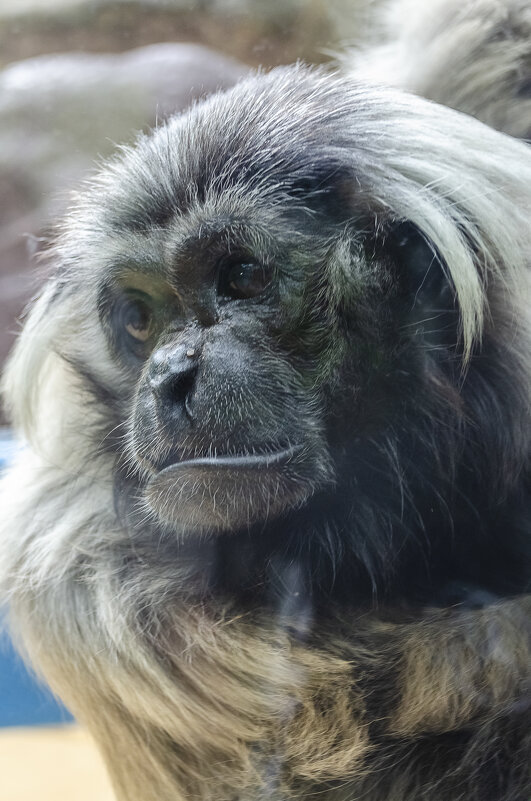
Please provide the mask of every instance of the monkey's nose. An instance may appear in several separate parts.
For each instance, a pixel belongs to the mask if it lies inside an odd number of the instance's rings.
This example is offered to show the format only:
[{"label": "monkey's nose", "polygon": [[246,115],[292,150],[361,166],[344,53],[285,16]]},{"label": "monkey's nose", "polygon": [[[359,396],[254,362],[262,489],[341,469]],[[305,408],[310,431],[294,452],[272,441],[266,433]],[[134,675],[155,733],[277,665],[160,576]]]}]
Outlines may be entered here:
[{"label": "monkey's nose", "polygon": [[192,419],[190,404],[196,381],[198,370],[198,361],[199,351],[197,347],[183,344],[169,348],[165,347],[160,348],[152,354],[148,370],[148,382],[158,404],[166,411],[170,413],[178,406],[183,408],[189,418]]}]

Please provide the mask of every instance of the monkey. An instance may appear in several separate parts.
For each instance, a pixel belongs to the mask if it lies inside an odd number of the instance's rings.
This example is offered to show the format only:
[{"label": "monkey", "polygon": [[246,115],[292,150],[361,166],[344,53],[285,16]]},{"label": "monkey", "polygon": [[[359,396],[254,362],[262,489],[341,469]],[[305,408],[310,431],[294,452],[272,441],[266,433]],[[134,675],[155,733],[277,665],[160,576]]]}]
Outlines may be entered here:
[{"label": "monkey", "polygon": [[476,117],[492,127],[519,138],[531,139],[531,6],[528,0],[467,0],[466,4],[457,0],[430,0],[429,4],[418,0],[393,0],[377,7],[365,36],[365,40],[339,57],[344,68],[364,80],[380,82],[413,92]]},{"label": "monkey", "polygon": [[306,801],[317,796],[325,801],[528,801],[531,787],[530,495],[529,227],[531,156],[527,145],[456,111],[409,94],[298,65],[247,77],[231,89],[208,98],[121,151],[79,194],[48,252],[54,272],[26,319],[2,383],[12,421],[27,443],[1,483],[0,590],[18,646],[94,736],[103,754],[119,801]]}]

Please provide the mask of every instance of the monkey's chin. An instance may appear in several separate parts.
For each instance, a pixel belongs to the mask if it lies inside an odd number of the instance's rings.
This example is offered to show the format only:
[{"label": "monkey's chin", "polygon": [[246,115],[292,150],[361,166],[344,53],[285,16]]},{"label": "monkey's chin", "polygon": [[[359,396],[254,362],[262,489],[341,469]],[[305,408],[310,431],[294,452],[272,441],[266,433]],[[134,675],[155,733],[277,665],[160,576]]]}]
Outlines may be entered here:
[{"label": "monkey's chin", "polygon": [[162,469],[149,480],[145,492],[145,500],[160,521],[173,526],[180,532],[212,534],[241,529],[277,516],[288,509],[302,505],[314,491],[308,466],[300,457],[302,448],[296,446],[265,454],[224,455],[216,457],[204,457],[177,462]]}]

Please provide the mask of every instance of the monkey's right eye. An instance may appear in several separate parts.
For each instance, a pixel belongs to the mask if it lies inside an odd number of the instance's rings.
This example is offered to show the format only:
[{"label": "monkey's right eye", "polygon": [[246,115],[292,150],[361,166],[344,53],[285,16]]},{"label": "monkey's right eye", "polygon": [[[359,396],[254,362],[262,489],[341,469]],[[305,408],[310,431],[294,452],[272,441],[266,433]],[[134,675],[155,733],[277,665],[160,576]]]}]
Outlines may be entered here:
[{"label": "monkey's right eye", "polygon": [[153,332],[153,313],[147,302],[139,298],[135,297],[125,299],[120,306],[120,325],[122,329],[126,331],[130,338],[141,344],[146,343],[150,338]]}]

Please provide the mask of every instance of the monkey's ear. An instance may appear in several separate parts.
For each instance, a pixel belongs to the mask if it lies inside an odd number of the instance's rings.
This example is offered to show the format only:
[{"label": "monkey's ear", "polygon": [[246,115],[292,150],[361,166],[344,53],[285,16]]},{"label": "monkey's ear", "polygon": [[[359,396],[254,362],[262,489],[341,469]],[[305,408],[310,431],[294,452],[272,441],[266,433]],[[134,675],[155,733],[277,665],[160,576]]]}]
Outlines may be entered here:
[{"label": "monkey's ear", "polygon": [[455,290],[448,269],[434,245],[415,224],[409,221],[397,221],[387,228],[382,240],[383,255],[393,274],[397,283],[401,310],[406,323],[417,336],[421,335],[429,346],[446,346],[455,345],[457,337],[458,317]]},{"label": "monkey's ear", "polygon": [[415,307],[432,304],[445,306],[453,305],[454,291],[448,271],[434,245],[415,224],[409,221],[398,221],[388,229],[384,237],[383,247],[385,254],[392,264],[402,290],[411,299]]}]

